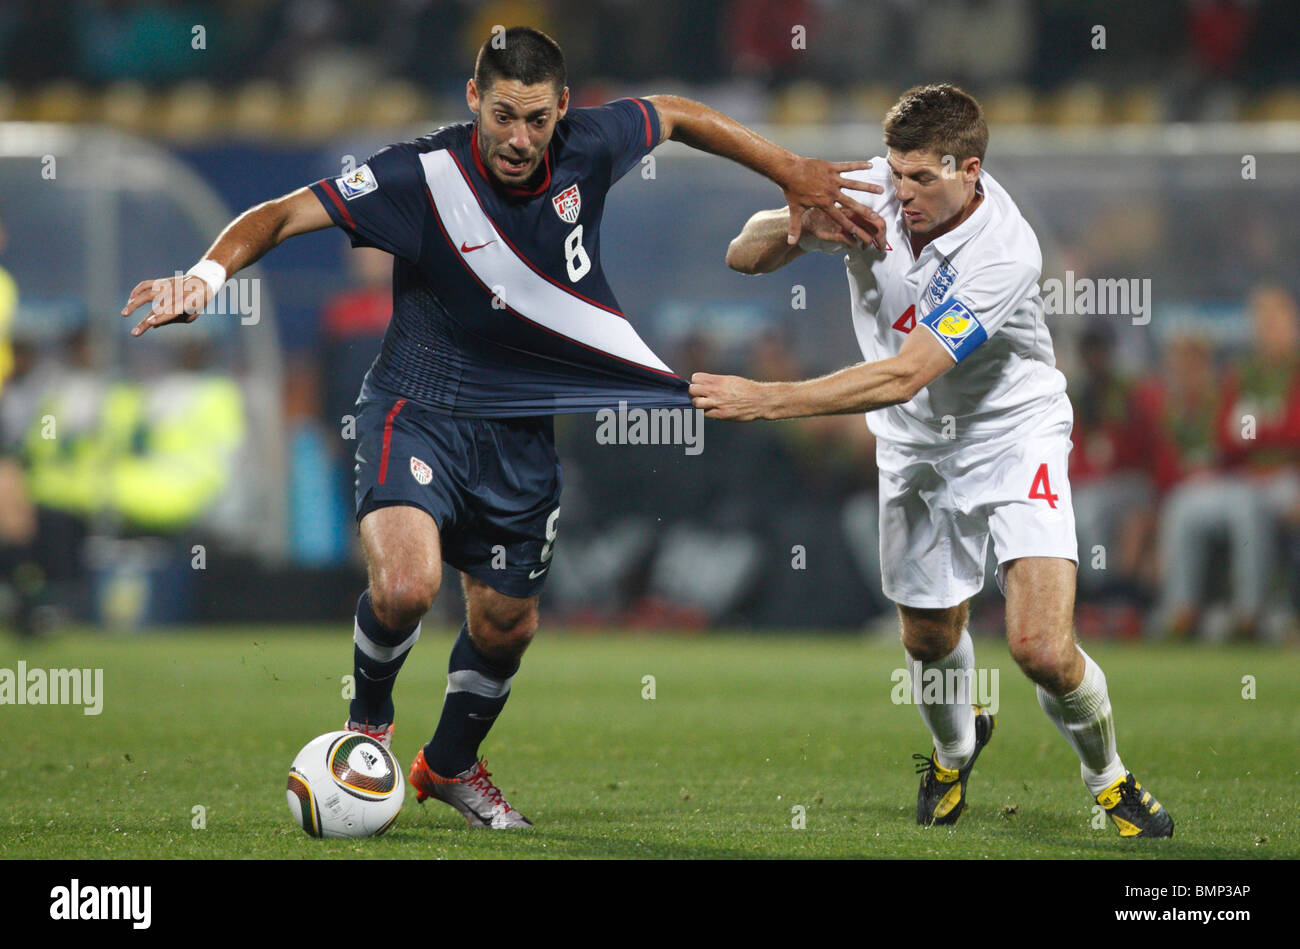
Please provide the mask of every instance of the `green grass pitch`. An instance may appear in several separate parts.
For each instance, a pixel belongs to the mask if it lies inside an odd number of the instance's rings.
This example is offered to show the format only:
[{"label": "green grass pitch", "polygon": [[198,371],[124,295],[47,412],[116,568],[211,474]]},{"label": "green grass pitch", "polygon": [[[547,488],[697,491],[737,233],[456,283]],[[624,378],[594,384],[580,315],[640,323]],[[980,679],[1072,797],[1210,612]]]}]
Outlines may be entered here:
[{"label": "green grass pitch", "polygon": [[[86,717],[80,707],[0,705],[0,858],[927,858],[1300,857],[1300,654],[1255,648],[1090,644],[1089,649],[1107,672],[1123,760],[1166,805],[1177,822],[1173,841],[1120,841],[1111,827],[1096,828],[1074,755],[1039,709],[1033,692],[998,641],[977,640],[977,665],[1000,670],[998,728],[971,777],[968,809],[954,828],[926,829],[914,825],[916,785],[911,754],[931,747],[915,709],[891,703],[891,672],[901,665],[901,646],[855,638],[563,634],[545,629],[530,650],[503,717],[483,747],[495,780],[537,829],[513,834],[469,830],[456,812],[434,801],[418,807],[410,790],[399,821],[384,838],[314,841],[290,822],[284,790],[287,765],[307,739],[341,726],[346,714],[342,677],[352,671],[349,631],[248,628],[113,638],[75,635],[37,644],[0,640],[0,666],[103,668],[103,714]],[[441,702],[452,630],[426,631],[399,678],[395,751],[404,768],[431,731]],[[1244,676],[1254,676],[1255,699],[1243,698]],[[643,698],[645,676],[654,676],[654,699]]]}]

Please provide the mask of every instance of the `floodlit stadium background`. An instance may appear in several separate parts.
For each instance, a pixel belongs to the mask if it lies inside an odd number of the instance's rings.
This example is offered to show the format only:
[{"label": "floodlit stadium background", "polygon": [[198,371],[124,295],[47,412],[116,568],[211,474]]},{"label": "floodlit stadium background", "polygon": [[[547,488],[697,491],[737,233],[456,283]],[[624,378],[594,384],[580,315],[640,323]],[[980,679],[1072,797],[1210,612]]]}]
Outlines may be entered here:
[{"label": "floodlit stadium background", "polygon": [[[1136,292],[1122,314],[1053,313],[1047,318],[1076,409],[1072,475],[1081,550],[1079,628],[1086,637],[1293,638],[1300,590],[1300,276],[1300,73],[1294,12],[1284,0],[1179,2],[736,0],[724,3],[540,2],[148,2],[7,2],[0,31],[0,624],[35,633],[81,622],[128,630],[186,622],[335,620],[346,625],[365,582],[354,531],[348,415],[389,313],[389,260],[379,251],[352,251],[336,229],[292,239],[243,275],[252,295],[198,321],[131,340],[118,313],[132,285],[190,267],[229,218],[251,205],[359,164],[378,147],[469,116],[462,96],[474,52],[496,24],[530,23],[551,33],[566,50],[575,106],[667,91],[701,99],[800,153],[841,160],[881,154],[879,118],[902,90],[919,81],[957,81],[983,101],[992,133],[986,165],[1020,204],[1044,247],[1044,277],[1068,288],[1115,280]],[[858,629],[891,625],[879,587],[873,445],[860,416],[744,426],[707,422],[700,455],[676,446],[599,445],[592,417],[557,419],[566,483],[555,566],[542,602],[546,625]],[[604,223],[602,256],[615,291],[645,339],[679,372],[736,371],[764,379],[800,378],[858,361],[841,260],[815,254],[772,276],[747,279],[724,268],[725,247],[752,211],[782,203],[773,185],[730,163],[669,143],[613,189]],[[997,628],[1001,600],[990,582],[975,625]],[[434,610],[449,622],[461,609],[450,581]]]}]

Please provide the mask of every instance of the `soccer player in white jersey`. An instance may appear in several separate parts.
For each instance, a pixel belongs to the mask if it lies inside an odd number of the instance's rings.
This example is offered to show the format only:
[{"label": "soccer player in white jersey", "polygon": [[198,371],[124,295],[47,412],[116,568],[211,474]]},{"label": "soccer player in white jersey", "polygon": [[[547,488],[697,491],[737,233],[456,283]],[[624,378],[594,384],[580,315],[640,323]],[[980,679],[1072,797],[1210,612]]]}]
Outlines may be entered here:
[{"label": "soccer player in white jersey", "polygon": [[[955,823],[965,806],[967,777],[996,724],[988,709],[970,703],[975,654],[967,625],[969,599],[983,587],[989,536],[998,561],[997,579],[1005,597],[1010,654],[1036,686],[1040,705],[1080,758],[1083,781],[1124,837],[1171,837],[1174,822],[1156,799],[1136,781],[1119,758],[1105,675],[1074,639],[1073,616],[1078,551],[1066,468],[1073,414],[1055,361],[1038,286],[1042,259],[1037,239],[1008,194],[982,167],[989,133],[977,100],[952,85],[928,85],[906,91],[883,121],[887,156],[852,176],[884,186],[882,194],[864,198],[886,223],[886,251],[865,247],[820,213],[805,212],[799,244],[788,243],[788,210],[755,213],[729,247],[727,265],[745,274],[769,273],[809,250],[845,253],[855,331],[866,361],[814,380],[769,383],[697,372],[690,394],[708,417],[745,421],[863,412],[879,446],[881,559],[884,591],[898,606],[916,702],[935,745],[922,759],[917,820],[923,825]],[[922,689],[938,673],[958,689]]]}]

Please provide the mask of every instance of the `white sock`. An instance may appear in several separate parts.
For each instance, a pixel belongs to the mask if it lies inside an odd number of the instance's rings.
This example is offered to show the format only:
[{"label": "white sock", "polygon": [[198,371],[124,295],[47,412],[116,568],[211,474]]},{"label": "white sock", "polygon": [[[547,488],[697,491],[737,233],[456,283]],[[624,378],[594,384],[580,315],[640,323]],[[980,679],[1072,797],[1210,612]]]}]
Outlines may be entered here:
[{"label": "white sock", "polygon": [[[974,671],[974,649],[968,629],[963,629],[958,645],[947,656],[932,662],[918,662],[908,653],[907,658],[912,680],[912,698],[933,738],[938,763],[945,768],[961,768],[971,758],[975,748],[975,718],[970,695]],[[936,674],[941,677],[945,688],[936,688]],[[948,675],[950,670],[958,670],[963,674],[955,676]],[[946,688],[949,683],[957,685],[955,689]]]},{"label": "white sock", "polygon": [[1113,717],[1104,674],[1094,660],[1080,649],[1085,663],[1085,672],[1080,685],[1071,692],[1058,697],[1038,686],[1037,691],[1040,706],[1076,752],[1081,762],[1081,777],[1094,797],[1113,783],[1125,776],[1126,770],[1117,753]]}]

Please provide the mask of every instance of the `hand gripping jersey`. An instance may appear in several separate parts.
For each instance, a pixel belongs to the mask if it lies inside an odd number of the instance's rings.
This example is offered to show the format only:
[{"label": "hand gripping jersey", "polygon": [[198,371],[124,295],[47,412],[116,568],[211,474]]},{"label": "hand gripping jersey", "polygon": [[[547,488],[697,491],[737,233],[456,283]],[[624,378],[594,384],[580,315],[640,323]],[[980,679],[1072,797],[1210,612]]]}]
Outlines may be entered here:
[{"label": "hand gripping jersey", "polygon": [[1038,285],[1042,257],[1036,237],[1007,193],[986,171],[981,171],[978,186],[985,197],[964,223],[927,244],[915,259],[887,161],[877,156],[871,169],[851,173],[847,176],[883,186],[883,194],[858,193],[858,200],[873,207],[886,223],[888,251],[851,248],[846,256],[855,332],[867,362],[895,356],[910,332],[932,332],[958,363],[906,403],[867,413],[869,429],[880,439],[910,448],[946,446],[988,438],[1026,425],[1073,419],[1062,374],[1057,370]]},{"label": "hand gripping jersey", "polygon": [[393,315],[380,352],[364,380],[360,400],[406,397],[447,415],[471,418],[512,417],[593,411],[623,401],[634,407],[690,407],[688,388],[645,344],[622,313],[600,265],[599,229],[608,188],[658,143],[660,132],[656,109],[644,100],[629,98],[595,108],[572,109],[557,124],[537,187],[528,190],[499,184],[482,165],[474,122],[446,127],[417,140],[385,147],[350,174],[311,185],[336,225],[347,232],[354,246],[373,246],[394,254]]}]

